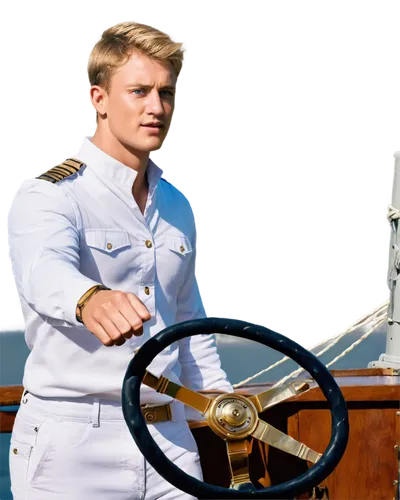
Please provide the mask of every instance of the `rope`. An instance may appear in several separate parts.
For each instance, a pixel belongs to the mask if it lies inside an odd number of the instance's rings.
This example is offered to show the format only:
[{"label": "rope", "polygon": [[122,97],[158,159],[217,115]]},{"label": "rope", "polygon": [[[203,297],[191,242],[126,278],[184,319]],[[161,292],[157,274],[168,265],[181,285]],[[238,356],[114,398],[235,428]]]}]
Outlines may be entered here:
[{"label": "rope", "polygon": [[[356,341],[352,344],[340,354],[333,359],[332,361],[325,365],[327,368],[343,357],[351,351],[364,340],[374,331],[376,330],[379,325],[385,321],[386,317],[378,320],[374,322],[372,327]],[[306,371],[301,367],[288,375],[284,377],[271,387],[276,387],[281,385],[289,379],[294,377],[301,373],[301,372]]]},{"label": "rope", "polygon": [[[317,357],[323,354],[333,347],[339,340],[356,329],[364,326],[374,320],[375,322],[379,320],[379,324],[385,320],[388,305],[390,301],[386,301],[375,309],[360,318],[343,332],[321,342],[309,349],[310,350],[316,349],[324,343],[332,341],[329,345],[316,354]],[[273,364],[257,373],[238,383],[233,385],[233,388],[237,388],[243,385],[278,366],[291,358],[285,356]],[[275,386],[282,382],[280,381]],[[359,343],[364,339],[362,338]],[[399,218],[400,216],[400,210],[399,212]],[[304,369],[300,369],[301,372]],[[347,354],[347,352],[343,351]]]},{"label": "rope", "polygon": [[391,205],[388,205],[388,212],[387,217],[389,221],[390,222],[391,222],[396,219],[399,219],[400,217],[400,210],[396,208]]},{"label": "rope", "polygon": [[[330,344],[321,351],[315,356],[319,357],[330,349],[343,338],[350,333],[364,325],[371,323],[372,327],[363,335],[329,363],[326,366],[327,368],[350,352],[368,337],[386,321],[393,321],[388,317],[388,313],[390,302],[390,298],[385,300],[365,313],[347,326],[341,333],[334,335],[335,339],[330,338],[332,335],[317,344],[306,347],[310,352],[326,344]],[[278,366],[291,358],[285,356],[272,365],[240,382],[232,386],[235,389]],[[386,207],[385,218],[389,225],[392,221],[400,218],[400,211],[389,203]],[[272,388],[282,385],[287,380],[296,376],[305,370],[300,367],[274,384]]]}]

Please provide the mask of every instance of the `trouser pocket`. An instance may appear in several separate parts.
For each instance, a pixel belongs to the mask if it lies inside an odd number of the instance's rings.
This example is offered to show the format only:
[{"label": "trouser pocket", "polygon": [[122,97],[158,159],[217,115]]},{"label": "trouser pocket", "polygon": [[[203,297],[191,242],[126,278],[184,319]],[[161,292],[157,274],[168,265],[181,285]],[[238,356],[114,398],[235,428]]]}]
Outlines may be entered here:
[{"label": "trouser pocket", "polygon": [[11,489],[14,500],[22,500],[25,495],[27,480],[27,476],[31,452],[34,447],[30,444],[18,441],[18,439],[11,439],[9,457],[10,469]]},{"label": "trouser pocket", "polygon": [[10,469],[11,489],[15,500],[23,499],[29,483],[35,480],[41,469],[46,457],[50,443],[51,434],[55,421],[50,419],[42,419],[24,415],[19,411],[15,420],[10,442],[10,448],[9,457]]}]

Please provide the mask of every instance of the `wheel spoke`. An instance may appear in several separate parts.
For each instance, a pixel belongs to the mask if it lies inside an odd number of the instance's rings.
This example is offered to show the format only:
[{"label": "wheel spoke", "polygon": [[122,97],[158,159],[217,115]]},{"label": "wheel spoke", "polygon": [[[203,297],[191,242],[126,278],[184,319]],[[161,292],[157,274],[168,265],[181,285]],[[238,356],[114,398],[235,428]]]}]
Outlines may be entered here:
[{"label": "wheel spoke", "polygon": [[306,446],[304,443],[299,442],[262,420],[259,420],[256,428],[251,435],[257,439],[274,447],[281,450],[305,460],[316,463],[322,455]]},{"label": "wheel spoke", "polygon": [[248,447],[248,441],[246,439],[231,441],[227,439],[226,444],[230,468],[231,480],[230,488],[235,488],[240,485],[245,484],[251,484],[249,472],[249,463],[248,456],[249,452]]},{"label": "wheel spoke", "polygon": [[293,383],[287,384],[273,388],[267,390],[259,394],[252,396],[248,398],[253,402],[257,409],[259,413],[266,409],[294,396],[296,396],[309,390],[310,388],[309,384],[305,382],[295,382]]},{"label": "wheel spoke", "polygon": [[173,382],[163,376],[158,377],[147,370],[143,379],[143,383],[160,393],[168,395],[197,410],[204,414],[206,413],[212,401],[210,398]]}]

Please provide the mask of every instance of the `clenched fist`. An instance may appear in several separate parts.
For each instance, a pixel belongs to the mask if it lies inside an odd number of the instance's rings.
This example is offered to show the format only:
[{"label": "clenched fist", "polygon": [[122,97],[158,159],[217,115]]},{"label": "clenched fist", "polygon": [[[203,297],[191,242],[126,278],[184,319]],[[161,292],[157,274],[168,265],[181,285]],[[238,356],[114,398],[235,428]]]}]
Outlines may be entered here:
[{"label": "clenched fist", "polygon": [[134,335],[139,336],[143,334],[143,322],[147,321],[152,318],[146,307],[137,296],[133,294],[115,290],[101,290],[95,294],[88,300],[83,309],[81,318],[86,328],[94,334],[104,345],[109,346],[115,345],[119,346]]}]

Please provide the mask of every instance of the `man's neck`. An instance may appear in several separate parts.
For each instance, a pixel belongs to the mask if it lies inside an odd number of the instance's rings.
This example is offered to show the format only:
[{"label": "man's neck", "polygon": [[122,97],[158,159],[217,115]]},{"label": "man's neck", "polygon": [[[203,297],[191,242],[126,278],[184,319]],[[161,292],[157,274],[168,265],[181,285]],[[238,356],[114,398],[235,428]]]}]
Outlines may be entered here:
[{"label": "man's neck", "polygon": [[132,191],[135,197],[148,190],[148,185],[146,175],[146,171],[150,152],[133,151],[122,144],[115,137],[110,134],[104,134],[98,127],[95,133],[91,140],[93,144],[110,156],[137,172],[137,176],[132,187]]},{"label": "man's neck", "polygon": [[139,175],[139,173],[133,183],[132,189],[132,193],[135,197],[140,197],[148,194],[149,190],[149,182],[147,178],[147,171],[143,173],[145,174]]}]

